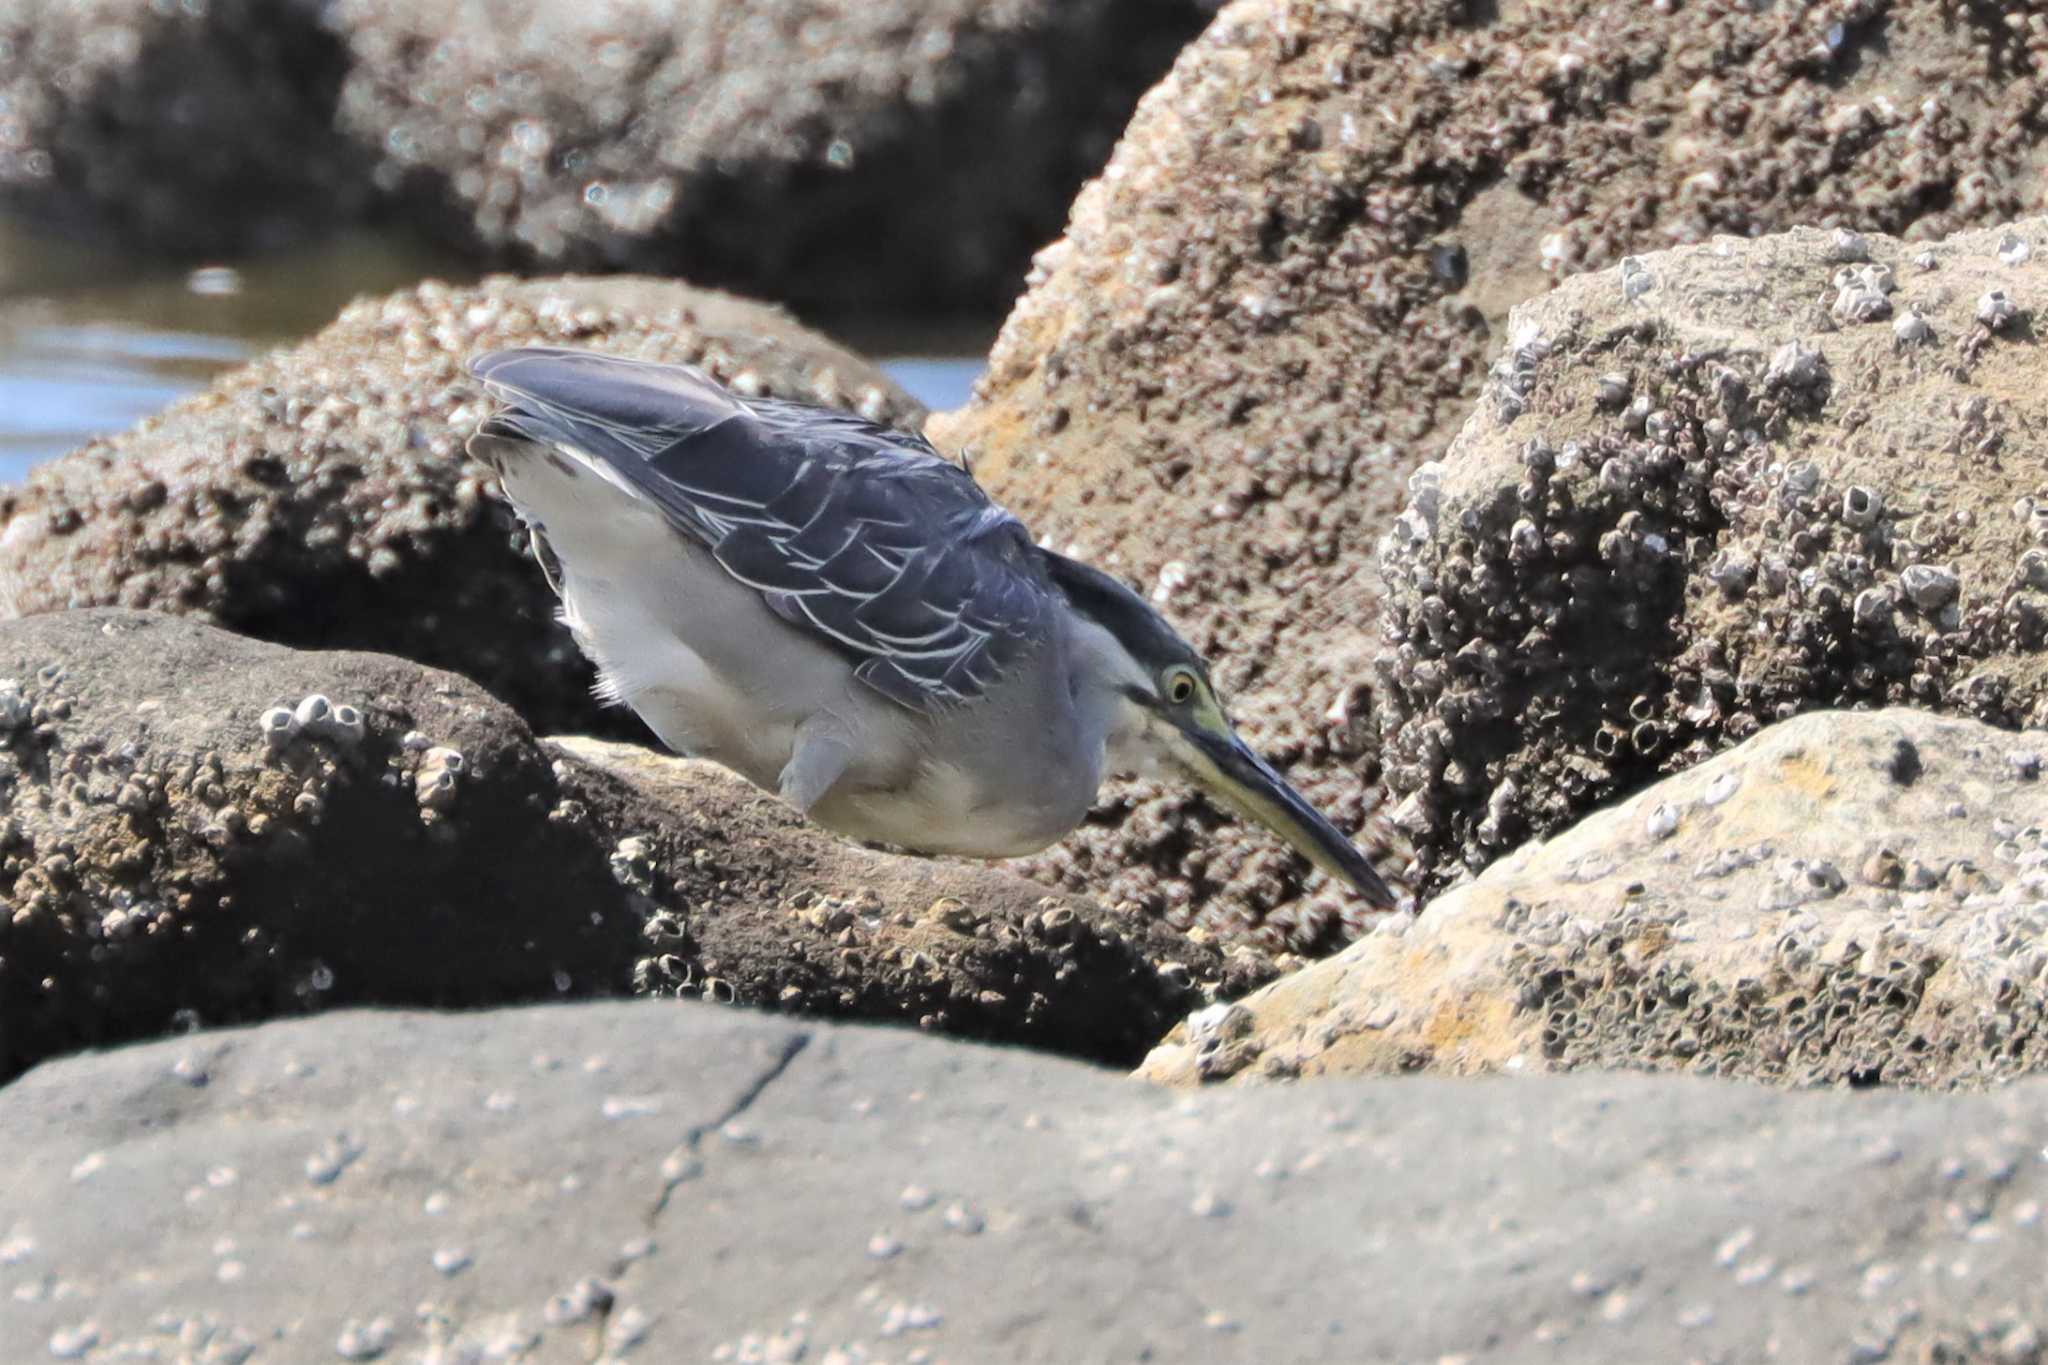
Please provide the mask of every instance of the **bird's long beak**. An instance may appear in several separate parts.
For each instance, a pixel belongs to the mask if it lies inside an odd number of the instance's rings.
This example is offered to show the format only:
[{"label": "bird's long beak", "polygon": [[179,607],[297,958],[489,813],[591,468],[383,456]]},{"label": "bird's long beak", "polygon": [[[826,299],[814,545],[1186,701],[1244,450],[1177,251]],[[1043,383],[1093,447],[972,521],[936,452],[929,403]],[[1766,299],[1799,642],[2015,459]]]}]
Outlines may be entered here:
[{"label": "bird's long beak", "polygon": [[1325,872],[1349,885],[1370,903],[1384,909],[1396,908],[1396,896],[1357,848],[1278,773],[1235,734],[1220,735],[1201,728],[1186,728],[1179,731],[1188,742],[1182,754],[1201,785],[1238,813],[1270,829]]}]

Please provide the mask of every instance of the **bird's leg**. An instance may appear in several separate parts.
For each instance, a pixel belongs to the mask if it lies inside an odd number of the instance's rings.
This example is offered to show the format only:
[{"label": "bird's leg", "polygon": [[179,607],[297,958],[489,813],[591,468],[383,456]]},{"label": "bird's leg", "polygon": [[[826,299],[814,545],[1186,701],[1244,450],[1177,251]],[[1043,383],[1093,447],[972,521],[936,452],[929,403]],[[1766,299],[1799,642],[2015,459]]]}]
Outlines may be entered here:
[{"label": "bird's leg", "polygon": [[852,747],[835,726],[812,720],[799,727],[791,757],[779,776],[779,794],[782,800],[805,815],[845,772],[853,753]]}]

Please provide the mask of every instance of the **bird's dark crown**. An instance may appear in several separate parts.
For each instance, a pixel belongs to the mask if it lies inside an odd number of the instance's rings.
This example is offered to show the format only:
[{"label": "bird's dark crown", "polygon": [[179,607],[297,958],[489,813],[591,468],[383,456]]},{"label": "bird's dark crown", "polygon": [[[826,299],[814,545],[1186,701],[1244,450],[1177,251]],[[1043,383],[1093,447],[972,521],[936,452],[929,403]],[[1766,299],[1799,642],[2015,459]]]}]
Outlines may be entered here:
[{"label": "bird's dark crown", "polygon": [[1082,562],[1042,548],[1038,550],[1053,581],[1078,614],[1105,629],[1144,669],[1156,673],[1174,664],[1187,666],[1206,680],[1208,671],[1202,658],[1152,606],[1119,579]]}]

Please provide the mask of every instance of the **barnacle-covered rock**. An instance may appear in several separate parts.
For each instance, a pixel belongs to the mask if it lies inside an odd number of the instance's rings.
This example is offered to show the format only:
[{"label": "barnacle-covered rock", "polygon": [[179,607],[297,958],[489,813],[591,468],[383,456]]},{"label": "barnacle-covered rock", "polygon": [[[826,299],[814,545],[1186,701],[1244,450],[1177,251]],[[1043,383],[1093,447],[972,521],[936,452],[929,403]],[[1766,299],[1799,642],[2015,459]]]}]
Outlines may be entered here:
[{"label": "barnacle-covered rock", "polygon": [[[0,739],[0,810],[9,831],[0,860],[0,1077],[52,1052],[164,1031],[182,1019],[225,1022],[348,1003],[476,1004],[626,991],[641,925],[618,896],[586,834],[548,824],[544,810],[559,797],[550,758],[516,717],[471,682],[395,658],[342,651],[300,652],[237,637],[192,620],[118,610],[81,610],[0,624],[0,675],[19,680],[31,723]],[[418,726],[451,739],[472,756],[453,838],[437,839],[418,820],[399,736]],[[360,738],[333,729],[341,711],[355,712]]]},{"label": "barnacle-covered rock", "polygon": [[989,863],[898,856],[867,849],[826,833],[724,768],[632,745],[567,737],[552,740],[579,800],[600,826],[622,833],[600,847],[609,876],[639,908],[646,927],[633,978],[640,993],[720,1000],[814,1016],[897,1020],[956,1035],[1018,1042],[1102,1061],[1135,1061],[1185,1011],[1206,1000],[1243,994],[1274,975],[1265,959],[1243,951],[1228,953],[1142,917],[1116,915],[1079,896],[1059,895]]},{"label": "barnacle-covered rock", "polygon": [[[1139,584],[1210,654],[1251,736],[1384,861],[1394,832],[1375,819],[1387,770],[1372,746],[1381,593],[1373,547],[1405,508],[1404,479],[1458,431],[1497,360],[1489,409],[1538,406],[1559,329],[1521,339],[1506,324],[1507,308],[1567,275],[1638,260],[1599,284],[1599,312],[1654,323],[1688,287],[1649,252],[1678,242],[1820,225],[1825,258],[1801,278],[1800,318],[1770,337],[1787,352],[1784,392],[1755,398],[1789,407],[1822,392],[1839,327],[1861,347],[1899,344],[1940,367],[1947,346],[1971,333],[1976,293],[1892,331],[1931,290],[1876,233],[1929,238],[2031,212],[2042,194],[2037,120],[2048,26],[2004,6],[1834,0],[1811,4],[1371,3],[1241,0],[1228,6],[1141,106],[1105,174],[1078,198],[1065,238],[1042,253],[973,406],[936,424],[946,440],[974,449],[976,472],[1056,546],[1080,551]],[[1049,874],[1181,922],[1256,932],[1272,945],[1324,950],[1365,928],[1362,907],[1309,880],[1306,867],[1174,787],[1133,786],[1038,865]],[[1648,548],[1656,527],[1575,549],[1573,519],[1551,525],[1547,465],[1502,488],[1533,543],[1583,556],[1588,575],[1666,578],[1690,547]],[[1659,489],[1672,480],[1661,408],[1675,433],[1710,419],[1639,391],[1640,369],[1602,361],[1600,398],[1641,451],[1613,467],[1615,481]],[[1469,613],[1513,606],[1515,576],[1481,557],[1423,592],[1455,633]],[[1611,455],[1560,432],[1540,450],[1573,481]],[[1537,631],[1529,640],[1490,638],[1505,665],[1572,646]],[[1457,800],[1485,803],[1500,776],[1464,764]],[[1858,288],[1841,324],[1829,316],[1838,269]],[[1510,729],[1513,697],[1479,691],[1509,708],[1465,722]],[[1774,582],[1808,566],[1757,561],[1759,580]],[[1535,439],[1546,429],[1524,414],[1512,429]]]},{"label": "barnacle-covered rock", "polygon": [[462,366],[481,350],[526,343],[570,344],[698,365],[750,392],[827,403],[914,427],[923,410],[882,373],[771,307],[667,281],[575,278],[451,288],[435,284],[353,304],[311,341],[249,364],[139,427],[38,467],[21,486],[0,489],[0,616],[107,604],[193,615],[248,635],[288,644],[389,652],[471,676],[540,728],[638,728],[628,713],[592,701],[590,667],[556,618],[557,603],[488,470],[465,459],[464,443],[487,408]]},{"label": "barnacle-covered rock", "polygon": [[1148,1059],[1140,1074],[1166,1082],[1295,1075],[1646,1068],[1777,1082],[1971,1086],[2048,1067],[2048,787],[2038,779],[2048,731],[2013,735],[1976,722],[1902,709],[1808,714],[1773,726],[1739,747],[1507,857],[1422,911],[1237,1003],[1229,1030],[1196,1014]]},{"label": "barnacle-covered rock", "polygon": [[[1653,307],[1618,303],[1610,278],[1583,276],[1515,310],[1515,328],[1548,338],[1549,348],[1515,384],[1516,413],[1483,403],[1381,545],[1386,652],[1378,661],[1379,759],[1428,883],[1439,885],[1799,710],[1913,703],[2002,725],[2048,724],[2048,660],[2030,595],[2032,554],[2048,539],[2037,510],[2048,505],[2048,400],[2035,347],[1972,330],[1980,295],[2048,295],[2048,269],[2006,263],[1999,241],[2048,236],[2048,220],[2031,220],[1940,242],[1936,272],[1905,272],[1901,242],[1870,233],[1858,248],[1864,277],[1903,280],[1898,296],[1960,347],[1898,349],[1884,329],[1830,324],[1812,305],[1836,273],[1837,241],[1819,230],[1676,249],[1648,258],[1664,283]],[[1637,398],[1619,413],[1607,402],[1620,374]],[[1561,452],[1532,477],[1531,447]]]},{"label": "barnacle-covered rock", "polygon": [[[1131,922],[981,863],[934,862],[865,851],[818,830],[731,774],[636,749],[582,740],[551,749],[475,684],[397,658],[342,651],[300,652],[231,635],[186,618],[96,608],[0,623],[0,709],[17,698],[21,723],[0,730],[0,1080],[49,1053],[159,1033],[193,1020],[222,1023],[345,1004],[478,1005],[573,994],[699,994],[795,1012],[894,1020],[1129,1065],[1176,1019],[1222,990],[1242,993],[1271,973],[1144,920]],[[1037,926],[1057,915],[1064,932],[1047,936]]]}]

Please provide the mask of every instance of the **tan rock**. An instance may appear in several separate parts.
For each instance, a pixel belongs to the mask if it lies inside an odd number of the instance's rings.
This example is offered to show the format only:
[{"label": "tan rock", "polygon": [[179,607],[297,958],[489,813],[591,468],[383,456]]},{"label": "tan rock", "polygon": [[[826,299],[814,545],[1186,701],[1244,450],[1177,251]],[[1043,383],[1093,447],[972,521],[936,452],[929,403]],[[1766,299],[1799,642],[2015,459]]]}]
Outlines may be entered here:
[{"label": "tan rock", "polygon": [[1433,902],[1417,920],[1375,934],[1232,1005],[1211,1006],[1175,1030],[1138,1073],[1157,1082],[1423,1071],[1462,1074],[1614,1067],[1685,1071],[1774,1082],[1971,1086],[2043,1067],[2048,1051],[2048,787],[2040,778],[2048,732],[2011,733],[1906,709],[1806,714],[1509,857]]},{"label": "tan rock", "polygon": [[[1817,222],[1930,237],[2031,211],[2042,190],[2032,111],[2042,99],[2039,16],[2007,28],[2005,9],[1928,0],[1799,6],[1657,5],[1596,0],[1494,5],[1243,0],[1227,7],[1140,107],[1105,174],[1079,197],[1064,240],[1045,252],[998,345],[978,402],[939,425],[946,440],[975,446],[977,471],[1042,534],[1117,569],[1151,592],[1214,658],[1251,735],[1348,827],[1361,828],[1381,797],[1371,742],[1381,593],[1371,547],[1401,509],[1405,475],[1457,431],[1503,343],[1506,309],[1563,274],[1720,232],[1746,234]],[[1364,927],[1352,904],[1304,892],[1305,867],[1258,840],[1211,833],[1211,815],[1183,791],[1138,786],[1114,813],[1042,861],[1047,872],[1185,922],[1268,927],[1271,940],[1327,947]]]},{"label": "tan rock", "polygon": [[1381,756],[1401,827],[1436,885],[1797,712],[1833,706],[1913,705],[2011,727],[2048,720],[2048,396],[2028,322],[2048,301],[2048,220],[2031,219],[1930,244],[1812,229],[1649,254],[1520,306],[1480,407],[1444,455],[1412,476],[1409,505],[1381,544],[1388,650],[1378,661]]}]

